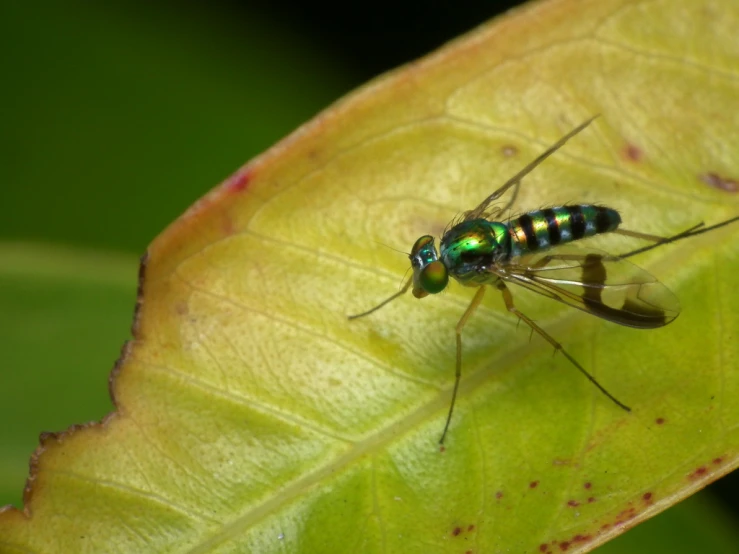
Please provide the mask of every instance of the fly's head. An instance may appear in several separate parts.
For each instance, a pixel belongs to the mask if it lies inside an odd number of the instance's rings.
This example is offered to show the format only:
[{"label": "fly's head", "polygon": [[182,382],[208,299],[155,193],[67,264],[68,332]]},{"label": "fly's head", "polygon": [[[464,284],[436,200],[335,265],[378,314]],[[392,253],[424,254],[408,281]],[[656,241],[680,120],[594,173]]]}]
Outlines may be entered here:
[{"label": "fly's head", "polygon": [[449,279],[449,274],[447,268],[439,258],[437,250],[434,243],[434,239],[431,235],[426,235],[421,237],[414,243],[409,256],[413,270],[413,295],[417,298],[423,298],[430,294],[436,294],[440,292],[447,286]]}]

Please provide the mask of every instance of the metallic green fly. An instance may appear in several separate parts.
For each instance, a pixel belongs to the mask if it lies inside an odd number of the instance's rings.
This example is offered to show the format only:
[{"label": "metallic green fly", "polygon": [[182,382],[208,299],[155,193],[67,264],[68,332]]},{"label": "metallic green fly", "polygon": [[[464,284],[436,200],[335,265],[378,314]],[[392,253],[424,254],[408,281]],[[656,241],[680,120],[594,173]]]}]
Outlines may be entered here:
[{"label": "metallic green fly", "polygon": [[[627,326],[644,329],[665,326],[678,316],[680,307],[677,297],[654,277],[624,259],[656,247],[715,229],[739,220],[739,216],[709,227],[699,224],[679,234],[665,238],[618,228],[622,219],[616,210],[602,206],[580,204],[555,207],[531,211],[502,222],[496,220],[513,207],[522,178],[592,122],[593,117],[571,131],[535,159],[472,210],[463,213],[460,219],[452,222],[441,239],[438,253],[431,235],[421,236],[414,244],[409,255],[413,274],[399,291],[368,311],[348,317],[354,319],[369,315],[407,292],[412,285],[412,294],[419,299],[445,290],[451,276],[463,285],[478,289],[456,326],[456,357],[455,380],[449,411],[440,441],[443,445],[451,421],[461,376],[462,356],[462,330],[481,302],[488,285],[502,293],[506,308],[563,354],[581,373],[615,404],[626,411],[631,409],[614,397],[554,339],[530,318],[516,308],[508,284],[515,284],[603,319]],[[571,243],[603,233],[614,233],[650,241],[651,245],[619,255],[609,255],[596,250],[572,247]],[[511,189],[511,197],[502,207],[490,205]]]}]

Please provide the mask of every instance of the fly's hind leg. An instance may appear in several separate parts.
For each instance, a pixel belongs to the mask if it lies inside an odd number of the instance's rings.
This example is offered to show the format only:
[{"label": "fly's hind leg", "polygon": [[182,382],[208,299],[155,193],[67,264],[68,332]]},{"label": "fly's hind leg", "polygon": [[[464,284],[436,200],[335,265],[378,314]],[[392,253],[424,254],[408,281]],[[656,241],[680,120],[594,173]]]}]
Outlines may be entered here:
[{"label": "fly's hind leg", "polygon": [[564,349],[561,344],[554,339],[532,320],[515,307],[512,294],[504,282],[501,279],[496,286],[501,293],[505,304],[508,311],[514,314],[522,320],[554,347],[555,351],[560,351],[593,385],[618,406],[626,411],[631,411],[631,409],[617,399],[611,394]]},{"label": "fly's hind leg", "polygon": [[668,237],[662,237],[654,235],[637,232],[625,229],[615,229],[614,233],[629,237],[652,241],[653,244],[627,252],[619,256],[621,258],[627,258],[653,249],[663,245],[671,243],[690,237],[705,233],[730,224],[739,221],[739,215],[714,225],[706,227],[703,222],[701,222],[682,232]]},{"label": "fly's hind leg", "polygon": [[620,228],[613,231],[614,233],[629,237],[642,239],[661,244],[672,242],[681,238],[694,234],[694,232],[704,226],[704,222],[700,222],[692,227],[678,234],[668,237],[664,237]]},{"label": "fly's hind leg", "polygon": [[456,329],[456,355],[455,382],[453,390],[452,398],[445,426],[439,442],[442,445],[446,435],[450,424],[455,404],[461,376],[462,348],[461,334],[468,320],[475,311],[482,301],[485,291],[486,286],[480,286],[477,291],[471,302],[457,324]]},{"label": "fly's hind leg", "polygon": [[704,223],[700,222],[692,227],[678,234],[669,237],[665,237],[619,228],[612,232],[619,235],[645,240],[652,242],[653,244],[630,251],[620,255],[617,257],[625,258],[648,251],[662,245],[671,243],[684,238],[697,234],[698,230],[704,227]]}]

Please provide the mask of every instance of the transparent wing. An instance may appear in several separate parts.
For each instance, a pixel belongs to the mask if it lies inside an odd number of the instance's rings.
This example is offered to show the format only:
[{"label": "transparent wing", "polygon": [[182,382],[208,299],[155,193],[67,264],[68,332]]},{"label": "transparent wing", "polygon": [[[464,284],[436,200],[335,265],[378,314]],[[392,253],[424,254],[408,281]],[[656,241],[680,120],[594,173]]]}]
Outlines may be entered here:
[{"label": "transparent wing", "polygon": [[[571,138],[580,132],[592,122],[599,115],[596,115],[578,126],[565,135],[541,154],[489,196],[482,201],[477,207],[464,213],[461,221],[465,221],[482,218],[490,218],[511,208],[516,198],[519,184],[522,179],[542,162],[566,143]],[[513,195],[505,206],[488,210],[490,204],[503,196],[510,188],[515,186]]]},{"label": "transparent wing", "polygon": [[557,248],[556,252],[546,252],[519,257],[503,266],[493,267],[489,270],[506,281],[518,285],[596,316],[622,325],[639,328],[654,328],[668,324],[679,315],[680,307],[677,297],[651,274],[622,258],[591,249],[562,246]]}]

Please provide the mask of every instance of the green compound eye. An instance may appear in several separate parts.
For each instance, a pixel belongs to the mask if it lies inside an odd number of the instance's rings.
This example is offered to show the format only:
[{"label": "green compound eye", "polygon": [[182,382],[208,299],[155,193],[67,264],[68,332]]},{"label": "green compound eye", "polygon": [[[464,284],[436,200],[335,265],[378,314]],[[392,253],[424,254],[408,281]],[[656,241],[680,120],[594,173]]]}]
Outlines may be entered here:
[{"label": "green compound eye", "polygon": [[419,253],[419,252],[430,244],[432,244],[434,240],[432,236],[426,235],[419,238],[414,244],[411,250],[411,255],[415,255]]},{"label": "green compound eye", "polygon": [[431,294],[435,294],[440,292],[447,286],[449,279],[447,268],[442,262],[437,260],[424,267],[420,274],[419,281],[422,288],[427,292]]}]

